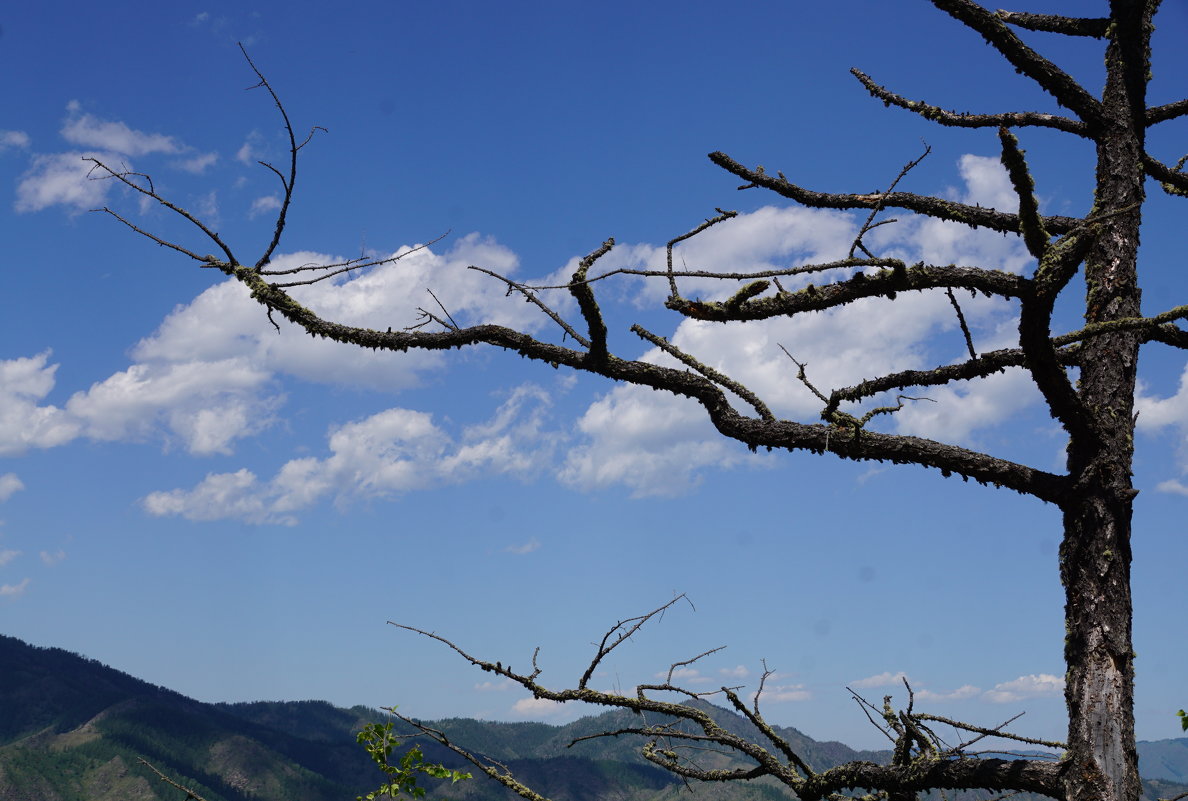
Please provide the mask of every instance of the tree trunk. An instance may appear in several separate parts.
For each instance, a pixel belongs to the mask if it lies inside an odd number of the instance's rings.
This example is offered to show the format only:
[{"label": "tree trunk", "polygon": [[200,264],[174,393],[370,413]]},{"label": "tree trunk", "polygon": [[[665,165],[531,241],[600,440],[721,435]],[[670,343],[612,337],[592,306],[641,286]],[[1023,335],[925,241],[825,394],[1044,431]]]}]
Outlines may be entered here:
[{"label": "tree trunk", "polygon": [[[1134,735],[1133,690],[1132,604],[1130,584],[1132,500],[1135,494],[1131,479],[1134,423],[1133,402],[1140,339],[1132,333],[1117,333],[1086,340],[1080,366],[1079,394],[1093,434],[1070,439],[1068,463],[1070,477],[1076,482],[1073,497],[1063,505],[1065,530],[1061,551],[1061,575],[1066,594],[1066,698],[1069,715],[1069,763],[1063,779],[1067,801],[1134,801],[1141,795]],[[1097,148],[1096,194],[1093,215],[1104,221],[1085,263],[1086,324],[1139,316],[1137,260],[1145,174],[1142,163],[1152,4],[1138,0],[1112,0],[1114,21],[1106,56],[1107,76]]]}]

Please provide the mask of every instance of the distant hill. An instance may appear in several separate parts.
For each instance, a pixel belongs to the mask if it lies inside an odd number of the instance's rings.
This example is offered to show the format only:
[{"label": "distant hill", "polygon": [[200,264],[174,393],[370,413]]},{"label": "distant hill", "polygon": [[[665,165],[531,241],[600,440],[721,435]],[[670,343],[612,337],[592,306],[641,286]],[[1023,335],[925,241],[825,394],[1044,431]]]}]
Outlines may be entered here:
[{"label": "distant hill", "polygon": [[[12,637],[0,636],[0,799],[7,801],[178,801],[178,794],[137,761],[141,757],[211,801],[348,801],[378,786],[381,775],[355,741],[355,733],[366,723],[384,719],[384,713],[362,707],[342,709],[321,701],[205,704],[60,649],[34,647]],[[451,719],[431,723],[468,748],[504,763],[526,783],[556,801],[672,801],[689,796],[677,778],[641,759],[635,738],[599,738],[568,748],[573,738],[639,723],[630,712],[613,711],[560,726]],[[1167,797],[1188,789],[1171,783],[1188,779],[1188,738],[1139,744],[1144,775],[1157,781],[1148,786],[1149,797]],[[838,742],[819,742],[792,728],[778,730],[815,769],[855,759],[886,761],[887,752],[858,752]],[[781,786],[762,781],[696,786],[699,801],[778,801],[792,797]],[[474,801],[516,798],[493,782],[480,778],[455,785],[431,787],[429,797]],[[744,734],[751,725],[736,714],[707,705],[722,726]],[[453,755],[430,744],[424,748],[429,759],[463,768]],[[728,764],[725,757],[710,754],[705,759]]]}]

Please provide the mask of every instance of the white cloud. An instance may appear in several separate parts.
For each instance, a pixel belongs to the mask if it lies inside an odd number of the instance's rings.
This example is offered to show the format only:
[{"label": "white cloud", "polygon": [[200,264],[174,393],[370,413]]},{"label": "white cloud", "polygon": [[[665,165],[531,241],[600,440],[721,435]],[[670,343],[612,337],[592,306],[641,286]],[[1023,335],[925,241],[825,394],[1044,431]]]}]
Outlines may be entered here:
[{"label": "white cloud", "polygon": [[[394,392],[415,385],[449,358],[436,352],[378,353],[311,337],[279,318],[280,335],[241,285],[226,279],[175,310],[133,350],[134,364],[71,398],[64,409],[36,406],[42,396],[0,397],[0,451],[17,452],[36,443],[5,441],[56,422],[57,445],[81,434],[98,440],[164,438],[198,454],[229,453],[237,441],[268,426],[280,403],[278,377]],[[684,319],[669,338],[674,344],[754,390],[781,416],[814,421],[822,403],[801,383],[780,344],[808,365],[808,377],[824,393],[893,370],[926,368],[961,357],[965,346],[947,297],[936,292],[904,293],[894,302],[872,299],[822,313],[727,327]],[[290,521],[293,512],[322,498],[403,492],[442,481],[445,464],[458,476],[476,476],[478,464],[526,474],[541,464],[540,454],[505,448],[505,438],[524,439],[528,432],[452,437],[430,421],[421,433],[375,433],[395,449],[380,456],[364,447],[352,453],[383,469],[369,479],[347,479],[346,433],[412,422],[418,412],[396,409],[343,427],[328,457],[293,459],[268,480],[246,471],[212,475],[192,489],[152,494],[144,505],[156,514]],[[625,483],[635,496],[681,494],[697,484],[706,469],[772,465],[776,459],[720,437],[696,402],[631,386],[617,386],[589,406],[576,425],[581,437],[557,471],[561,482],[585,489]],[[531,332],[550,323],[533,305],[506,296],[505,285],[465,269],[475,263],[512,277],[519,267],[516,255],[492,240],[471,233],[440,254],[424,248],[399,262],[293,290],[295,298],[327,319],[383,330],[414,324],[420,306],[436,309],[425,290],[431,287],[453,318],[463,325],[487,321]],[[854,218],[845,214],[768,207],[718,226],[678,248],[691,269],[762,269],[843,256],[854,233]],[[962,441],[1005,419],[1037,398],[1021,371],[922,393],[936,402],[911,401],[895,416],[880,418],[870,426]],[[884,245],[917,258],[924,252],[957,257],[991,255],[995,266],[1021,269],[1028,257],[1015,237],[974,240],[966,229],[958,236],[903,224],[876,229]],[[1011,200],[1000,169],[971,155],[960,162],[966,188],[958,196],[992,205]],[[171,146],[148,135],[81,116],[73,110],[75,137],[125,141],[124,149],[143,152]],[[1009,335],[1008,305],[980,299],[961,300],[980,345]],[[617,248],[607,257],[632,266],[662,267],[663,248],[645,244]],[[666,294],[666,281],[615,280],[602,291],[636,299]],[[302,252],[279,257],[270,267],[284,269],[340,261],[330,255]],[[685,291],[720,297],[735,288],[681,281]],[[4,411],[16,409],[14,419],[44,416],[42,427],[5,425]],[[572,312],[572,298],[562,289],[547,298],[556,308]],[[409,465],[437,464],[426,475],[401,473]],[[652,349],[642,359],[675,365],[669,356]],[[212,509],[200,510],[193,504],[208,494],[220,501]],[[255,136],[248,139],[238,157],[249,159]],[[543,281],[564,282],[565,267]],[[274,199],[257,199],[259,209],[276,204]],[[789,289],[811,279],[785,281]]]},{"label": "white cloud", "polygon": [[977,429],[1008,420],[1022,409],[1040,400],[1040,395],[1028,373],[1021,368],[1010,368],[1003,372],[994,374],[974,382],[959,382],[943,387],[930,387],[912,394],[916,397],[928,397],[928,401],[908,401],[903,409],[894,416],[899,433],[923,436],[959,444],[966,444]]},{"label": "white cloud", "polygon": [[498,682],[486,681],[474,684],[474,689],[481,692],[490,692],[494,691],[499,692],[506,691],[517,685],[509,679],[504,679]]},{"label": "white cloud", "polygon": [[249,218],[254,218],[263,214],[280,209],[282,205],[280,197],[276,195],[269,195],[260,197],[255,199],[252,204],[249,211]]},{"label": "white cloud", "polygon": [[14,585],[8,584],[0,585],[0,597],[11,597],[13,598],[21,596],[27,589],[31,581],[29,578],[25,578],[19,583]]},{"label": "white cloud", "polygon": [[895,673],[885,672],[857,680],[849,683],[848,686],[855,688],[870,688],[892,686],[902,686],[907,677],[906,673],[900,671]]},{"label": "white cloud", "polygon": [[26,487],[16,474],[10,472],[0,475],[0,503],[7,501],[15,493]]},{"label": "white cloud", "polygon": [[[1160,398],[1151,393],[1148,385],[1140,380],[1136,389],[1135,406],[1137,415],[1136,428],[1144,434],[1158,434],[1169,428],[1174,430],[1180,473],[1188,475],[1188,364],[1185,364],[1175,394]],[[1188,486],[1179,480],[1167,479],[1156,486],[1157,491],[1174,494],[1188,495]]]},{"label": "white cloud", "polygon": [[0,130],[0,153],[9,148],[18,148],[22,149],[30,146],[31,140],[28,134],[22,131],[10,130]]},{"label": "white cloud", "polygon": [[247,164],[251,164],[259,160],[262,154],[259,144],[262,138],[258,132],[253,131],[236,152],[236,159],[242,163]]},{"label": "white cloud", "polygon": [[1064,692],[1065,682],[1063,677],[1050,674],[1029,674],[997,685],[983,694],[983,699],[995,703],[1009,703],[1028,698],[1060,695]]},{"label": "white cloud", "polygon": [[79,108],[77,102],[67,106],[70,114],[61,131],[63,138],[76,145],[129,156],[136,156],[155,153],[176,153],[184,149],[171,137],[160,134],[148,134],[132,129],[123,122],[101,120],[90,114],[78,114]]},{"label": "white cloud", "polygon": [[[321,383],[394,391],[417,385],[423,372],[441,367],[444,357],[434,352],[378,353],[314,338],[282,321],[280,336],[242,286],[230,279],[209,288],[187,305],[178,306],[153,334],[132,349],[134,364],[72,395],[64,408],[39,404],[53,388],[56,366],[48,364],[48,354],[0,362],[0,455],[18,455],[32,447],[54,447],[82,436],[101,441],[165,439],[197,455],[229,453],[239,439],[256,434],[272,423],[282,399],[275,378],[283,374]],[[465,268],[471,263],[485,264],[508,275],[517,270],[516,256],[492,240],[473,235],[460,238],[444,255],[422,249],[399,262],[294,291],[299,300],[331,319],[379,329],[413,324],[430,286],[458,321],[499,323],[530,331],[544,322],[531,305],[506,297],[505,286]],[[475,429],[449,455],[449,467],[471,476],[475,465],[502,462],[505,470],[526,470],[544,455],[510,450],[514,465],[498,453],[503,441]],[[303,252],[276,259],[272,266],[278,269],[339,260],[326,255]],[[500,429],[508,420],[492,419],[487,425]],[[282,479],[301,469],[294,463]],[[514,414],[514,405],[504,407],[503,415]]]},{"label": "white cloud", "polygon": [[527,477],[549,463],[558,437],[543,426],[550,399],[542,389],[528,384],[514,391],[488,422],[464,429],[457,438],[436,425],[429,414],[396,407],[336,428],[328,436],[329,457],[305,457],[288,461],[271,480],[262,482],[246,468],[233,473],[210,474],[193,489],[154,492],[142,500],[145,510],[156,516],[182,516],[192,520],[239,519],[255,523],[295,524],[294,513],[332,495],[339,504],[358,498],[390,497],[414,490],[467,481],[479,476],[506,475]]},{"label": "white cloud", "polygon": [[195,174],[202,174],[208,168],[218,161],[218,153],[212,152],[197,155],[192,157],[176,161],[172,164],[179,169]]},{"label": "white cloud", "polygon": [[1137,427],[1142,431],[1153,432],[1171,426],[1183,427],[1188,426],[1188,364],[1181,374],[1177,390],[1173,395],[1162,398],[1149,394],[1147,385],[1141,381],[1136,392],[1135,404],[1138,411]]},{"label": "white cloud", "polygon": [[0,567],[4,566],[12,561],[16,558],[21,555],[21,552],[16,550],[0,550]]},{"label": "white cloud", "polygon": [[793,684],[789,685],[773,685],[765,686],[758,700],[765,703],[782,702],[795,702],[811,700],[813,696],[811,691],[807,690],[803,684]]},{"label": "white cloud", "polygon": [[[927,262],[941,265],[953,263],[979,266],[1019,273],[1033,260],[1019,237],[982,229],[973,230],[960,223],[903,215],[900,222],[877,229],[868,236],[868,244],[875,244],[875,252],[885,255],[896,255],[909,260],[922,259]],[[964,185],[961,189],[953,188],[946,194],[955,201],[1010,212],[1017,211],[1018,201],[999,158],[966,154],[959,159],[958,166]]]},{"label": "white cloud", "polygon": [[62,548],[57,549],[59,550],[52,552],[41,550],[39,555],[43,563],[48,566],[52,566],[57,564],[65,559],[67,554]]},{"label": "white cloud", "polygon": [[549,718],[567,714],[567,711],[562,703],[546,699],[532,698],[524,698],[516,701],[511,708],[513,712],[522,716],[534,718]]},{"label": "white cloud", "polygon": [[[689,667],[680,667],[671,671],[671,680],[675,686],[679,686],[682,684],[703,684],[711,682],[711,678],[702,675],[699,670]],[[661,671],[654,674],[654,678],[663,680],[669,678],[669,671]]]},{"label": "white cloud", "polygon": [[972,685],[964,685],[949,692],[940,692],[924,689],[914,691],[914,695],[917,700],[923,701],[942,702],[960,700],[964,700],[976,697],[982,693],[981,689]]},{"label": "white cloud", "polygon": [[93,164],[83,159],[91,155],[109,165],[120,165],[120,156],[110,153],[85,153],[74,151],[65,153],[41,154],[33,157],[31,165],[18,182],[15,206],[17,212],[36,212],[60,203],[80,212],[103,206],[112,182],[92,175]]},{"label": "white cloud", "polygon": [[743,665],[740,664],[733,668],[723,668],[719,670],[719,673],[724,676],[735,679],[740,679],[747,678],[750,674],[750,670]]},{"label": "white cloud", "polygon": [[152,493],[143,500],[143,506],[151,515],[160,516],[180,515],[195,521],[231,518],[237,518],[252,522],[270,522],[294,524],[296,520],[290,517],[270,515],[267,503],[258,495],[256,475],[244,468],[234,473],[210,474],[192,490],[185,492],[178,490]]},{"label": "white cloud", "polygon": [[[279,335],[244,287],[231,279],[205,290],[189,304],[175,309],[152,336],[142,341],[132,353],[137,360],[176,362],[244,358],[262,370],[283,373],[314,382],[395,391],[417,385],[422,371],[438,368],[444,361],[440,354],[422,351],[399,354],[371,351],[312,337],[278,317]],[[494,323],[532,331],[547,322],[531,305],[506,296],[506,286],[467,269],[468,264],[483,264],[505,274],[514,274],[518,265],[515,255],[492,240],[473,234],[460,238],[443,255],[422,249],[395,263],[292,291],[297,300],[329,320],[378,329],[401,329],[418,321],[418,307],[433,305],[426,289],[430,287],[459,323]],[[275,259],[269,267],[279,270],[342,261],[334,256],[300,251]]]},{"label": "white cloud", "polygon": [[[865,299],[831,311],[729,326],[685,319],[668,339],[680,349],[752,390],[778,415],[815,422],[823,404],[797,377],[797,370],[780,349],[781,344],[807,366],[807,377],[823,394],[896,370],[929,368],[965,358],[965,343],[949,299],[939,290],[901,294],[896,300]],[[766,463],[721,438],[694,402],[632,386],[618,386],[590,406],[578,426],[587,439],[571,452],[559,476],[574,487],[629,486],[634,496],[681,494],[697,484],[704,468]],[[854,219],[841,213],[765,208],[714,227],[677,249],[684,261],[678,268],[751,271],[838,258],[846,254],[855,232]],[[983,428],[1000,424],[1040,398],[1023,372],[1015,370],[983,380],[911,393],[930,400],[907,401],[900,412],[873,420],[870,427],[969,444]],[[1018,237],[905,217],[905,222],[879,228],[867,238],[876,251],[913,261],[973,264],[1021,272],[1031,259]],[[1010,209],[1018,204],[998,160],[967,155],[958,162],[965,187],[949,194],[965,202]],[[1015,327],[1009,304],[997,300],[962,297],[960,301],[980,352],[1013,342]],[[663,249],[638,245],[614,250],[599,269],[623,266],[663,267]],[[737,282],[679,279],[687,297],[719,298],[736,290]],[[667,282],[652,280],[635,296],[653,302],[668,294]],[[783,280],[786,289],[836,279],[841,272]],[[842,410],[856,412],[896,402],[888,394]],[[653,349],[640,357],[644,361],[676,365],[668,356]]]},{"label": "white cloud", "polygon": [[259,431],[271,421],[271,403],[259,397],[269,381],[269,374],[245,358],[181,363],[138,363],[72,396],[65,409],[73,419],[82,423],[87,437],[98,440],[143,440],[163,430],[181,438],[190,452],[196,454],[230,453],[233,441]]},{"label": "white cloud", "polygon": [[0,456],[18,456],[30,448],[47,448],[67,443],[79,435],[80,425],[61,409],[55,406],[39,406],[38,402],[47,396],[54,386],[56,365],[48,365],[49,351],[32,357],[0,361]]},{"label": "white cloud", "polygon": [[519,555],[524,555],[537,550],[542,546],[538,539],[533,538],[522,544],[514,546],[509,546],[504,549],[507,552]]},{"label": "white cloud", "polygon": [[769,457],[749,453],[742,444],[726,440],[716,433],[701,407],[691,400],[634,386],[619,386],[591,405],[578,422],[578,428],[588,440],[570,451],[557,477],[564,483],[575,488],[593,489],[620,483],[630,487],[633,497],[680,495],[700,483],[700,471],[708,467],[727,468],[746,463],[763,464]]}]

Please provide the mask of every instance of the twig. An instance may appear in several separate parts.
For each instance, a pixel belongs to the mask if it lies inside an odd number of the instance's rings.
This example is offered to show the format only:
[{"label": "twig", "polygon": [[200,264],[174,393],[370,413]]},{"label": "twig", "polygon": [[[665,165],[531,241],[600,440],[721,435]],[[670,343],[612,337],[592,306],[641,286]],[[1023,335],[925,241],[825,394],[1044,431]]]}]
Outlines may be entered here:
[{"label": "twig", "polygon": [[849,258],[853,259],[855,250],[860,250],[870,258],[875,258],[861,241],[863,237],[870,229],[895,221],[889,220],[874,224],[875,217],[883,210],[886,198],[890,195],[903,177],[926,158],[931,152],[930,146],[925,143],[925,149],[921,156],[907,163],[900,171],[887,190],[881,193],[882,198],[873,208],[854,239],[848,254]]},{"label": "twig", "polygon": [[960,306],[953,292],[952,287],[946,287],[946,293],[956,313],[959,324],[964,336],[968,351],[970,355],[971,359],[977,359],[977,354],[975,350],[970,331]]},{"label": "twig", "polygon": [[176,782],[159,770],[145,759],[138,757],[138,761],[152,771],[163,781],[177,789],[187,794],[185,801],[206,801],[206,799],[191,789]]}]

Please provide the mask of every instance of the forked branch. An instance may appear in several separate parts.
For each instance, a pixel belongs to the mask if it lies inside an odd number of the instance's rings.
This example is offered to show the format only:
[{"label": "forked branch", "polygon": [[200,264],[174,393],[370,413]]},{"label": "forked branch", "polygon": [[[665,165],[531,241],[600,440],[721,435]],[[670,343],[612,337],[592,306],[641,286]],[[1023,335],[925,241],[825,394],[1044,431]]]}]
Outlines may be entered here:
[{"label": "forked branch", "polygon": [[[1060,745],[1014,734],[1004,729],[1009,721],[991,729],[916,712],[910,686],[908,707],[896,711],[888,695],[881,710],[860,699],[894,733],[895,757],[889,766],[856,761],[827,769],[815,769],[761,714],[759,703],[764,683],[772,675],[766,664],[752,706],[745,703],[735,686],[719,688],[735,713],[742,716],[750,728],[728,725],[720,717],[729,713],[699,701],[710,693],[693,691],[672,683],[676,671],[721,649],[710,649],[690,659],[673,662],[661,684],[643,683],[631,695],[597,690],[589,686],[596,670],[612,652],[684,598],[680,595],[652,612],[618,621],[602,636],[589,663],[574,689],[555,690],[542,684],[535,650],[530,673],[472,656],[445,637],[412,626],[393,624],[444,644],[473,665],[512,680],[537,698],[559,702],[580,701],[598,706],[628,710],[644,717],[642,722],[576,738],[571,746],[586,740],[607,737],[633,736],[643,739],[640,754],[646,759],[685,779],[715,782],[772,777],[806,801],[838,799],[840,793],[858,788],[889,793],[913,792],[933,788],[983,788],[999,791],[1032,791],[1060,799],[1059,764],[1044,760],[980,758],[968,752],[968,745],[989,734],[1025,743],[1052,746]],[[406,718],[401,718],[421,732],[456,753],[500,783],[532,801],[543,801],[542,796],[515,778],[504,766],[479,756],[451,740],[447,734]],[[946,745],[928,724],[937,721],[980,735],[955,746]],[[704,768],[691,756],[706,748],[714,749],[729,759],[726,765]],[[677,702],[658,699],[656,693],[675,694],[686,700]]]}]

